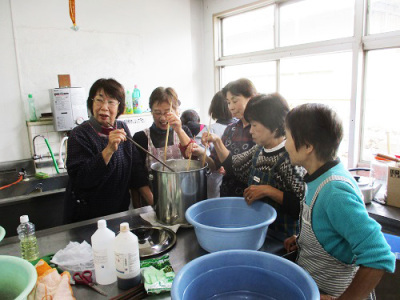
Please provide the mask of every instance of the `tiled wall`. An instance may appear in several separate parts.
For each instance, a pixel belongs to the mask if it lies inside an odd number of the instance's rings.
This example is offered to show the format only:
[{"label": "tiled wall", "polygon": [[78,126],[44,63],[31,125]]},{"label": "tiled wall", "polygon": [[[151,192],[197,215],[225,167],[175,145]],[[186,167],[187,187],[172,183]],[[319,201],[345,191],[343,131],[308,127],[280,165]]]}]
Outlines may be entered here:
[{"label": "tiled wall", "polygon": [[[49,120],[50,121],[27,122],[29,139],[30,141],[31,158],[34,154],[33,147],[33,138],[38,135],[42,135],[48,140],[53,153],[57,162],[59,159],[60,144],[64,136],[66,136],[67,132],[56,132],[53,125],[53,121]],[[36,155],[41,155],[46,157],[35,160],[36,172],[43,172],[52,175],[56,175],[57,173],[50,156],[50,153],[44,139],[38,136],[35,140]],[[118,118],[127,123],[132,135],[136,132],[144,129],[150,127],[153,121],[152,117],[150,113],[144,113],[146,114],[134,115],[123,115]],[[65,160],[65,143],[64,143],[61,151]],[[66,169],[59,168],[59,172],[62,173],[66,172]]]}]

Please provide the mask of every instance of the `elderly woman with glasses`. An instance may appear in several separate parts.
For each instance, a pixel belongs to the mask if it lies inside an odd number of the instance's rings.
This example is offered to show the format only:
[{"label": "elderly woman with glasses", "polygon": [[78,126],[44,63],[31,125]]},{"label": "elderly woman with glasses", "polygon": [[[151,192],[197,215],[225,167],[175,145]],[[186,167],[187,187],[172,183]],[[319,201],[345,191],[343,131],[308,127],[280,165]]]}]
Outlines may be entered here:
[{"label": "elderly woman with glasses", "polygon": [[134,145],[128,142],[126,137],[131,135],[127,125],[117,119],[125,110],[125,92],[123,86],[114,79],[99,79],[91,87],[87,101],[87,108],[92,113],[90,119],[72,130],[69,136],[67,154],[68,152],[67,167],[70,180],[67,189],[67,198],[65,204],[65,221],[69,223],[103,216],[124,211],[128,209],[130,202],[129,189],[137,189],[146,200],[148,204],[153,204],[153,196],[149,187],[147,171],[142,164],[138,150]]}]

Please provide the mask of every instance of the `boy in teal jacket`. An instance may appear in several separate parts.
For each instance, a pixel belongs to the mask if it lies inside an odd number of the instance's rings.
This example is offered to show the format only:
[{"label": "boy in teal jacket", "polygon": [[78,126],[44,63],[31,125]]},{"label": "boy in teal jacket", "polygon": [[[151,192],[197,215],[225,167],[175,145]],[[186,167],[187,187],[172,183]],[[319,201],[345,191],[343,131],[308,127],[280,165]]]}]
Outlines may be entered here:
[{"label": "boy in teal jacket", "polygon": [[298,250],[296,263],[308,271],[316,282],[321,292],[321,299],[374,299],[375,295],[373,290],[385,272],[394,272],[395,266],[395,258],[381,231],[381,227],[378,223],[368,216],[360,191],[353,177],[340,162],[336,157],[337,151],[343,136],[343,130],[341,122],[335,112],[323,104],[303,104],[290,111],[286,119],[286,147],[292,164],[302,166],[308,171],[304,179],[307,185],[306,198],[301,202],[300,223],[300,234],[287,239],[284,244],[287,251]]}]

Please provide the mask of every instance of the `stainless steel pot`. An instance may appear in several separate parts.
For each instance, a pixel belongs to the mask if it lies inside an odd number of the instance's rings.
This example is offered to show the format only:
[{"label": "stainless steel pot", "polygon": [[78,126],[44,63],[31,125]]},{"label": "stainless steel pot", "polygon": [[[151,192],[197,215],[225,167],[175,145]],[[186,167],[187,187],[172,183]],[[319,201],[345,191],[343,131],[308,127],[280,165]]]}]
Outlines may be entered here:
[{"label": "stainless steel pot", "polygon": [[185,218],[185,211],[193,204],[207,198],[207,165],[201,167],[201,161],[192,160],[190,164],[190,168],[187,172],[188,160],[180,159],[182,160],[169,160],[165,163],[176,171],[172,172],[164,167],[158,162],[152,164],[151,167],[153,177],[152,182],[155,210],[158,221],[167,225],[184,224],[188,224]]}]

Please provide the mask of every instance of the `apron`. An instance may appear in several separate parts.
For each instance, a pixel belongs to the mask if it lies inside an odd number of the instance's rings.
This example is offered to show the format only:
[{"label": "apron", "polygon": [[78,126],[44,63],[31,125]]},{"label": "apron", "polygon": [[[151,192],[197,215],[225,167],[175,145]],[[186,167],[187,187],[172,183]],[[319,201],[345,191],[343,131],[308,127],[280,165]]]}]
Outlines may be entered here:
[{"label": "apron", "polygon": [[[269,226],[269,230],[273,230],[273,232],[268,232],[272,235],[282,241],[286,238],[298,233],[298,221],[294,219],[290,216],[282,212],[282,206],[268,197],[261,199],[276,209],[277,217],[275,221]],[[268,172],[264,172],[257,169],[257,161],[260,154],[262,155],[263,147],[259,146],[254,155],[252,159],[252,165],[250,169],[249,177],[248,182],[248,186],[253,185],[269,185],[275,188],[275,178],[274,180],[275,171],[282,163],[286,158],[288,154],[286,152],[280,155],[274,165],[270,168]]]},{"label": "apron", "polygon": [[[301,219],[300,223],[301,229],[297,241],[299,252],[296,263],[307,271],[316,282],[321,292],[338,298],[347,288],[350,284],[359,268],[354,263],[350,264],[345,264],[329,254],[321,245],[314,234],[312,227],[312,211],[320,191],[325,185],[331,181],[343,181],[348,183],[353,186],[350,180],[345,177],[332,175],[323,181],[318,187],[309,206],[305,202],[305,197],[301,204]],[[375,299],[374,290],[367,299]]]},{"label": "apron", "polygon": [[[183,157],[179,148],[179,144],[180,142],[178,137],[176,133],[174,131],[173,133],[173,138],[174,140],[173,145],[167,146],[167,159],[182,159]],[[147,128],[143,130],[148,139],[148,151],[161,160],[164,156],[164,147],[158,148],[155,147],[151,139],[150,134],[150,128]],[[154,162],[159,162],[149,155],[147,155],[147,158],[146,163],[148,171],[151,172],[151,166]]]}]

